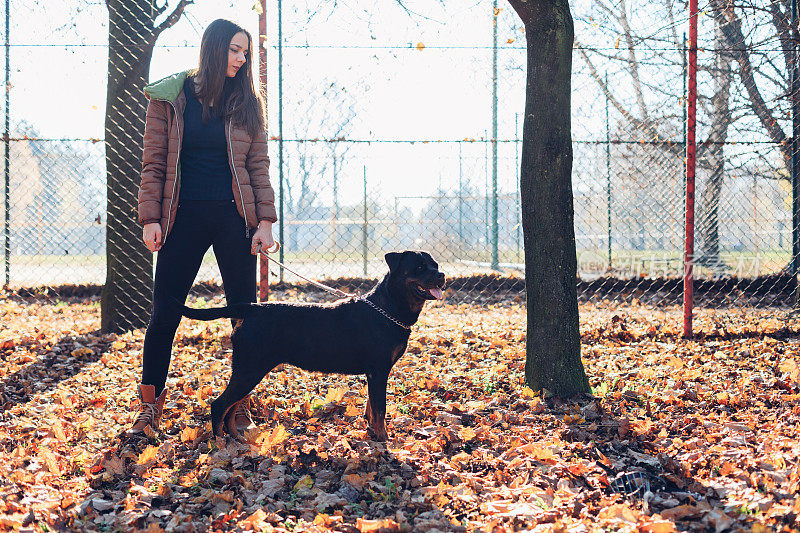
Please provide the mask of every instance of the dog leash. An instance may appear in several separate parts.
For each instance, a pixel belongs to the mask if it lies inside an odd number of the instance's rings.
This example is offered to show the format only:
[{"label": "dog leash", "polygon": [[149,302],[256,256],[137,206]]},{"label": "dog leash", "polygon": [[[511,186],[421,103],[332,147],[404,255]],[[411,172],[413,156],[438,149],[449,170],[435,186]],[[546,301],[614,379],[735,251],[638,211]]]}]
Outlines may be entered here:
[{"label": "dog leash", "polygon": [[275,240],[275,245],[274,249],[262,250],[259,243],[258,252],[265,256],[269,260],[292,273],[298,277],[310,283],[315,286],[333,294],[344,297],[353,297],[360,298],[360,296],[355,294],[351,294],[315,281],[305,277],[291,269],[281,262],[269,256],[269,254],[277,252],[281,246],[279,242]]},{"label": "dog leash", "polygon": [[275,241],[274,249],[262,250],[259,243],[258,252],[263,255],[269,260],[292,273],[298,277],[310,283],[315,286],[335,295],[345,297],[353,298],[366,303],[385,317],[400,327],[410,331],[412,327],[403,323],[391,316],[381,308],[360,294],[351,294],[315,281],[305,277],[291,269],[281,262],[269,256],[269,254],[277,252],[280,248],[280,243]]}]

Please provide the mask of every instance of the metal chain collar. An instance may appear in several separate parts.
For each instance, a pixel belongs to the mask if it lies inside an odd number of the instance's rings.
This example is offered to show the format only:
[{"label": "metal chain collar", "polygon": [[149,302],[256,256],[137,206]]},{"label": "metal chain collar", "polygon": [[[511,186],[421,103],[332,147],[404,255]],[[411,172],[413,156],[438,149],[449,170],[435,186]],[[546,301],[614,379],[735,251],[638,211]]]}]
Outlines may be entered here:
[{"label": "metal chain collar", "polygon": [[376,310],[391,321],[397,325],[407,330],[411,331],[411,326],[402,323],[397,320],[391,316],[385,311],[381,308],[366,298],[362,296],[357,299],[363,301]]}]

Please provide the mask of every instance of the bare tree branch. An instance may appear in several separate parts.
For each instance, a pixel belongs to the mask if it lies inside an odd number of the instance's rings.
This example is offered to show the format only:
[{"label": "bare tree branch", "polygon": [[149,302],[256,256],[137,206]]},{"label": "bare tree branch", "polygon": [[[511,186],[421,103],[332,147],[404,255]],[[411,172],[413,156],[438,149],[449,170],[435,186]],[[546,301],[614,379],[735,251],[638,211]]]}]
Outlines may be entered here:
[{"label": "bare tree branch", "polygon": [[627,43],[630,72],[633,79],[634,89],[638,105],[640,109],[641,116],[643,120],[649,120],[648,110],[644,100],[644,96],[642,91],[634,45],[631,29],[627,17],[625,0],[620,0],[620,21],[623,27],[626,43]]},{"label": "bare tree branch", "polygon": [[[165,20],[154,29],[154,40],[164,31],[170,28],[176,24],[182,15],[187,5],[194,3],[194,0],[180,0],[178,4]],[[166,3],[163,7],[164,11],[166,8]]]},{"label": "bare tree branch", "polygon": [[787,73],[791,68],[791,56],[790,52],[792,45],[792,40],[791,31],[788,23],[785,14],[781,12],[778,0],[770,0],[770,10],[772,17],[772,21],[782,46],[786,69]]},{"label": "bare tree branch", "polygon": [[[168,4],[167,0],[165,0],[164,4],[160,7],[156,7],[154,19],[160,16],[167,10]],[[155,1],[154,4],[155,6]]]},{"label": "bare tree branch", "polygon": [[669,18],[670,26],[672,30],[673,42],[676,48],[680,48],[683,44],[681,40],[679,40],[677,32],[677,26],[675,20],[673,8],[673,4],[672,0],[666,0],[667,9]]},{"label": "bare tree branch", "polygon": [[767,105],[757,85],[746,42],[742,30],[742,22],[733,10],[733,6],[731,0],[710,0],[713,15],[718,21],[730,48],[731,53],[739,65],[739,74],[748,94],[752,110],[756,115],[772,141],[779,145],[787,168],[791,159],[790,148],[785,134]]}]

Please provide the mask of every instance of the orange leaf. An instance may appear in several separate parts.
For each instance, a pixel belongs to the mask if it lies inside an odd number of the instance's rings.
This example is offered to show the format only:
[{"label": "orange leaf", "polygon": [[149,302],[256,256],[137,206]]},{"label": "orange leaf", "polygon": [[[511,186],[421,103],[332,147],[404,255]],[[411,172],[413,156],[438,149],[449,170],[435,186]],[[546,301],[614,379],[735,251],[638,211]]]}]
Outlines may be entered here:
[{"label": "orange leaf", "polygon": [[364,519],[359,517],[356,524],[356,528],[363,533],[374,532],[384,532],[399,531],[399,524],[391,519],[382,519],[374,520]]},{"label": "orange leaf", "polygon": [[105,404],[107,400],[106,396],[101,394],[96,394],[90,401],[91,404],[97,406],[101,406]]},{"label": "orange leaf", "polygon": [[55,438],[61,441],[66,441],[67,437],[61,422],[57,422],[51,426],[51,430]]},{"label": "orange leaf", "polygon": [[341,401],[344,396],[349,389],[346,387],[340,387],[336,388],[329,388],[323,403],[337,402]]},{"label": "orange leaf", "polygon": [[137,460],[137,464],[144,465],[149,463],[155,460],[158,451],[158,447],[149,445],[146,449],[142,451]]},{"label": "orange leaf", "polygon": [[633,509],[626,504],[613,504],[600,510],[597,516],[601,519],[636,523],[639,512]]},{"label": "orange leaf", "polygon": [[61,472],[59,467],[55,456],[49,449],[45,448],[39,448],[39,456],[43,459],[47,466],[49,471],[56,476],[60,476]]},{"label": "orange leaf", "polygon": [[313,521],[313,524],[318,526],[329,527],[335,523],[331,516],[323,513],[319,513],[321,514],[317,514]]},{"label": "orange leaf", "polygon": [[362,408],[357,404],[355,399],[351,398],[348,402],[344,415],[350,417],[359,416],[362,412]]},{"label": "orange leaf", "polygon": [[198,437],[201,431],[201,427],[187,427],[181,431],[180,437],[182,442],[187,442],[192,441]]},{"label": "orange leaf", "polygon": [[375,476],[375,472],[371,472],[362,476],[358,474],[349,474],[342,477],[342,480],[345,481],[352,486],[357,489],[363,488],[366,483],[373,480]]},{"label": "orange leaf", "polygon": [[577,476],[582,476],[589,471],[583,463],[574,463],[569,465],[568,470],[571,474]]},{"label": "orange leaf", "polygon": [[261,453],[264,453],[274,446],[281,443],[288,438],[289,434],[281,424],[279,424],[270,431],[264,431],[255,438],[255,442],[261,445]]},{"label": "orange leaf", "polygon": [[265,519],[267,516],[266,512],[260,508],[252,514],[246,518],[238,522],[238,526],[245,530],[250,529],[258,530],[264,528]]},{"label": "orange leaf", "polygon": [[434,378],[430,379],[425,379],[424,384],[423,383],[424,388],[430,391],[433,391],[438,390],[439,386],[440,386],[440,382],[438,378]]},{"label": "orange leaf", "polygon": [[60,403],[66,407],[71,408],[73,407],[73,403],[71,399],[67,393],[63,390],[62,390],[58,392],[58,397],[59,403]]},{"label": "orange leaf", "polygon": [[638,531],[649,533],[672,533],[676,531],[673,523],[666,521],[657,521],[642,525],[638,527]]},{"label": "orange leaf", "polygon": [[461,427],[458,432],[461,439],[466,442],[470,441],[475,438],[477,434],[472,428],[468,427]]}]

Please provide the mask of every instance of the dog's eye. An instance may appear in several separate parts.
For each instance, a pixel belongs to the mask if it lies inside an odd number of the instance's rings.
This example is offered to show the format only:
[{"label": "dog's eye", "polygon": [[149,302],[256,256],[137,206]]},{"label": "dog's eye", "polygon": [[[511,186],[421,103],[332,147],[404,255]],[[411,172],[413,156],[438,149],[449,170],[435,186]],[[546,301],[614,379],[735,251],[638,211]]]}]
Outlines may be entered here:
[{"label": "dog's eye", "polygon": [[416,267],[415,272],[418,273],[418,274],[423,272],[424,268],[422,265],[420,265]]}]

